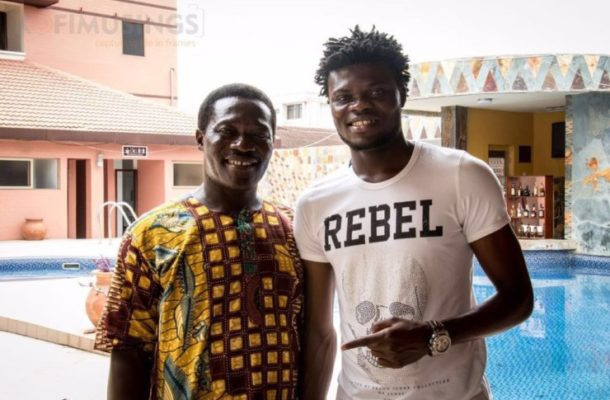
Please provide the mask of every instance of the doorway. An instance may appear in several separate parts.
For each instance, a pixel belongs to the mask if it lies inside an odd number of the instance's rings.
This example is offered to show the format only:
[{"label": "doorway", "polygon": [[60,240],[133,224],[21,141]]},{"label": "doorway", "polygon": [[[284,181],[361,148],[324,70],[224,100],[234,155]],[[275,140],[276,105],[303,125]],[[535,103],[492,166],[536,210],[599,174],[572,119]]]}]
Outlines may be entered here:
[{"label": "doorway", "polygon": [[[115,169],[115,184],[116,202],[124,202],[130,205],[134,211],[138,209],[136,208],[137,178],[137,169],[129,168],[123,168],[119,169]],[[129,222],[124,218],[119,210],[116,210],[116,217],[117,235],[121,237],[129,225]],[[125,211],[130,218],[132,216],[125,210]]]},{"label": "doorway", "polygon": [[88,165],[88,160],[82,159],[68,159],[68,237],[80,239],[87,238],[88,224],[88,189],[87,185]]},{"label": "doorway", "polygon": [[506,151],[502,150],[491,150],[491,148],[488,152],[488,163],[491,168],[503,187],[504,193],[506,189],[507,166],[507,156]]}]

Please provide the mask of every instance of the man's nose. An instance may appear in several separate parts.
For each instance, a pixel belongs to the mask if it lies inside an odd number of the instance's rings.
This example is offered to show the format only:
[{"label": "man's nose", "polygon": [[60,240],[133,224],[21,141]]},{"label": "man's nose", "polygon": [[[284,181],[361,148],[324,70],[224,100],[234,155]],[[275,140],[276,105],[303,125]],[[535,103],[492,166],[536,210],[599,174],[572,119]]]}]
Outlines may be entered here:
[{"label": "man's nose", "polygon": [[238,134],[235,138],[231,143],[231,149],[238,150],[243,152],[252,151],[254,150],[254,146],[250,140],[248,139],[247,135],[242,134]]},{"label": "man's nose", "polygon": [[363,95],[355,98],[354,99],[350,105],[350,109],[353,111],[357,112],[361,112],[363,111],[371,108],[371,102],[367,95]]}]

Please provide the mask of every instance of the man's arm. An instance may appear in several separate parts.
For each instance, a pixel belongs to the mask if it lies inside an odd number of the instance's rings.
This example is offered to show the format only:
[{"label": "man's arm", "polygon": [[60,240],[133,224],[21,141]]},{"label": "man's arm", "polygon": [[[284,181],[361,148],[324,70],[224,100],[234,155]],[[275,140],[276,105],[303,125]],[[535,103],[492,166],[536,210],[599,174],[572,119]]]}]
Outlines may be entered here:
[{"label": "man's arm", "polygon": [[302,368],[303,374],[302,391],[304,400],[318,400],[325,399],[332,374],[336,350],[336,336],[333,323],[334,274],[330,264],[303,260],[305,269],[305,316],[304,339],[304,352]]},{"label": "man's arm", "polygon": [[506,225],[499,230],[470,244],[482,268],[496,289],[496,294],[471,311],[461,316],[443,322],[454,342],[458,343],[497,333],[513,326],[525,320],[531,314],[533,306],[533,291],[530,279],[519,243],[510,226]]},{"label": "man's arm", "polygon": [[152,362],[149,354],[137,349],[113,349],[111,354],[107,396],[108,400],[148,400],[150,392],[150,379],[152,366]]},{"label": "man's arm", "polygon": [[[496,289],[496,294],[465,314],[442,321],[445,327],[449,332],[453,343],[459,343],[494,334],[509,328],[523,321],[531,314],[533,305],[533,292],[529,276],[520,246],[510,226],[507,225],[497,231],[470,244],[483,269]],[[369,347],[382,366],[399,368],[416,361],[428,353],[427,341],[431,334],[431,328],[425,323],[394,318],[378,322],[372,328],[373,333],[342,345],[342,350],[363,346]]]}]

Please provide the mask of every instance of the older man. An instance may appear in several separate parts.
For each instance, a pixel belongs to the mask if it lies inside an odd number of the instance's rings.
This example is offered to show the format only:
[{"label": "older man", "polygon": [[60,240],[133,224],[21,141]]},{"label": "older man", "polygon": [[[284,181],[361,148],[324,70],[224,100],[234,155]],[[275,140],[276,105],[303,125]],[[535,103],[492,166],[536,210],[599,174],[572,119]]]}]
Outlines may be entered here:
[{"label": "older man", "polygon": [[248,85],[234,84],[215,89],[203,102],[200,109],[196,137],[199,149],[204,153],[204,174],[202,186],[185,198],[164,204],[141,217],[125,234],[121,246],[105,314],[100,323],[97,347],[112,349],[108,394],[109,399],[292,399],[296,397],[297,367],[299,360],[299,325],[302,300],[302,271],[289,222],[279,208],[257,196],[257,185],[265,171],[272,153],[276,119],[272,102],[259,90]]}]

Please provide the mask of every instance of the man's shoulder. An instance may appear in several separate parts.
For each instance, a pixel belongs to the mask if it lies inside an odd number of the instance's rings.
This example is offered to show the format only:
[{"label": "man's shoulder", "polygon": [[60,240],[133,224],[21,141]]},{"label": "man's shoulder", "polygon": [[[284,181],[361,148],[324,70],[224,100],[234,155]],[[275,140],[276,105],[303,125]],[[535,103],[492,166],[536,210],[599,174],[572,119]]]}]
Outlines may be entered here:
[{"label": "man's shoulder", "polygon": [[183,231],[186,227],[191,225],[194,221],[192,214],[184,203],[185,199],[176,199],[165,202],[141,215],[138,219],[129,226],[128,231],[134,237],[145,235],[156,228],[161,228],[165,231],[177,233]]},{"label": "man's shoulder", "polygon": [[284,204],[275,201],[269,200],[264,200],[264,207],[267,212],[275,212],[282,216],[286,217],[290,221],[292,221],[294,217],[294,210],[290,207]]},{"label": "man's shoulder", "polygon": [[459,149],[450,148],[426,143],[418,143],[421,147],[422,159],[435,162],[442,162],[453,166],[457,166],[461,161],[464,157],[468,157],[469,155],[466,151]]}]

